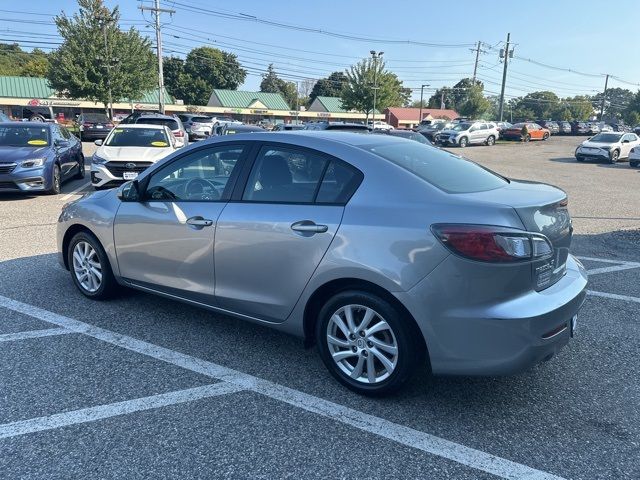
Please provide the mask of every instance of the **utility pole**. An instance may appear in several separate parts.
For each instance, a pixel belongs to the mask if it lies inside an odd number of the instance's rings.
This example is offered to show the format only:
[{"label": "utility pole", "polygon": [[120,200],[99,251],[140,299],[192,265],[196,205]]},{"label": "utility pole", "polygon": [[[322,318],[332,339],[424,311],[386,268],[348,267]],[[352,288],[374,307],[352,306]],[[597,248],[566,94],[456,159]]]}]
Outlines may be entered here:
[{"label": "utility pole", "polygon": [[473,84],[477,83],[476,82],[476,79],[477,71],[479,60],[479,56],[481,49],[481,41],[478,41],[477,48],[475,49],[476,53],[473,75]]},{"label": "utility pole", "polygon": [[507,35],[506,47],[501,53],[501,57],[504,56],[504,62],[502,82],[500,98],[499,113],[499,121],[503,121],[504,100],[506,81],[507,71],[509,58],[513,56],[513,52],[510,48],[510,32]]},{"label": "utility pole", "polygon": [[113,19],[106,16],[97,18],[99,20],[104,40],[104,56],[97,57],[98,60],[102,60],[107,73],[106,77],[107,87],[108,105],[107,110],[110,120],[113,120],[113,103],[111,81],[111,68],[118,60],[111,57],[108,46],[107,30],[108,24],[113,23]]},{"label": "utility pole", "polygon": [[422,84],[421,86],[420,105],[420,109],[419,114],[418,125],[422,120],[423,100],[423,93],[424,87],[428,87],[430,85],[428,84]]},{"label": "utility pole", "polygon": [[445,109],[444,94],[444,92],[441,92],[441,98],[440,109]]},{"label": "utility pole", "polygon": [[375,116],[376,104],[377,88],[378,90],[377,83],[377,68],[378,70],[377,63],[378,59],[381,58],[384,52],[377,52],[371,49],[370,53],[373,59],[374,73],[374,84],[373,88],[374,92],[373,100],[372,121],[373,130],[375,130]]},{"label": "utility pole", "polygon": [[144,12],[145,10],[152,11],[155,16],[156,44],[157,48],[158,66],[158,83],[159,109],[160,113],[165,113],[164,85],[163,68],[162,43],[162,39],[160,17],[161,13],[168,13],[171,15],[176,11],[171,9],[166,9],[160,8],[160,0],[155,0],[155,6],[153,7],[139,6],[139,9]]},{"label": "utility pole", "polygon": [[603,119],[603,115],[605,106],[607,90],[608,88],[608,84],[609,74],[606,74],[604,90],[601,104],[599,120],[602,121]]}]

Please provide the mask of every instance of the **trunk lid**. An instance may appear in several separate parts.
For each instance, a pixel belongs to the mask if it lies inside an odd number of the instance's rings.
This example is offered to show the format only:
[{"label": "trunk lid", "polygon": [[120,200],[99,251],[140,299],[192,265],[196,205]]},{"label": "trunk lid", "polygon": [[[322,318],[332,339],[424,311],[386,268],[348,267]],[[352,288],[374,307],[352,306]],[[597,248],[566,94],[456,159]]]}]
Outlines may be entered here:
[{"label": "trunk lid", "polygon": [[527,231],[544,235],[548,238],[553,247],[553,256],[532,263],[532,272],[535,290],[542,290],[554,284],[564,275],[572,237],[573,228],[568,209],[567,194],[560,189],[543,183],[515,180],[510,180],[509,184],[501,188],[488,191],[461,195],[477,201],[511,206],[515,210]]}]

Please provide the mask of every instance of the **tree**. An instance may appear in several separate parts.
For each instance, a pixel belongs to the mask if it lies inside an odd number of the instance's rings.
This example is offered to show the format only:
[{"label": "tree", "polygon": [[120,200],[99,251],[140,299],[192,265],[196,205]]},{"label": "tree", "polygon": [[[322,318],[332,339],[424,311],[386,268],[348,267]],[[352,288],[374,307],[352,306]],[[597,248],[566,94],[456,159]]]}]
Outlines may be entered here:
[{"label": "tree", "polygon": [[[54,19],[63,43],[58,49],[50,54],[50,66],[47,77],[51,86],[65,97],[87,99],[108,105],[108,78],[114,100],[138,98],[157,84],[157,79],[155,58],[149,41],[133,28],[123,33],[118,27],[120,16],[118,6],[111,10],[104,6],[101,0],[78,0],[79,10],[71,19],[62,14]],[[107,49],[104,40],[105,31],[107,39]]]},{"label": "tree", "polygon": [[381,111],[389,107],[406,105],[410,97],[410,90],[403,87],[402,83],[394,73],[385,70],[385,62],[370,59],[364,59],[351,67],[346,73],[348,82],[342,92],[342,104],[345,109],[365,112],[367,119],[373,108],[374,91],[373,86],[377,84],[376,105],[376,110]]},{"label": "tree", "polygon": [[444,104],[444,108],[451,109],[456,109],[453,92],[449,87],[442,87],[444,88],[437,89],[433,95],[429,98],[428,103],[428,107],[431,108],[440,109]]},{"label": "tree", "polygon": [[247,73],[241,66],[237,59],[236,55],[217,49],[209,47],[199,47],[191,50],[184,61],[183,72],[177,81],[183,89],[183,99],[188,103],[206,105],[214,89],[237,89],[245,80]]},{"label": "tree", "polygon": [[628,105],[624,113],[624,118],[625,122],[632,126],[640,124],[640,90],[638,90],[633,96],[630,100]]},{"label": "tree", "polygon": [[0,44],[0,75],[5,76],[45,77],[49,66],[48,55],[43,51],[36,48],[29,52],[25,52],[16,44]]},{"label": "tree", "polygon": [[517,106],[520,109],[526,109],[534,113],[532,119],[547,119],[552,117],[552,113],[557,109],[560,103],[560,100],[556,94],[550,91],[539,91],[527,94],[521,99]]},{"label": "tree", "polygon": [[419,100],[415,100],[411,102],[409,106],[412,108],[428,108],[428,101],[423,99],[422,102]]},{"label": "tree", "polygon": [[[473,95],[475,103],[480,99],[476,95],[477,90],[482,94],[484,87],[483,83],[477,80],[474,82],[472,78],[463,78],[452,87],[443,87],[437,90],[429,99],[428,104],[429,108],[435,108],[440,109],[444,104],[444,108],[451,109],[459,111],[462,104],[469,100],[470,93],[473,89]],[[485,111],[490,108],[488,105]]]},{"label": "tree", "polygon": [[593,115],[594,111],[593,106],[591,100],[589,96],[576,96],[571,98],[566,98],[567,106],[571,113],[572,119],[577,120],[584,120],[588,119]]},{"label": "tree", "polygon": [[313,102],[317,96],[340,97],[343,90],[348,80],[344,72],[333,72],[326,78],[318,80],[313,87],[309,96],[309,101]]},{"label": "tree", "polygon": [[275,71],[273,64],[270,64],[267,69],[267,73],[263,75],[263,79],[260,85],[260,92],[275,93],[281,94],[288,104],[290,108],[294,108],[298,101],[298,93],[296,84],[292,82],[287,82],[284,80],[280,79]]},{"label": "tree", "polygon": [[[633,92],[627,89],[619,88],[611,88],[607,90],[605,102],[604,114],[604,118],[615,120],[619,120],[623,115],[626,110],[629,103],[633,100],[634,96]],[[591,97],[592,99],[592,104],[595,110],[599,112],[602,104],[603,93],[598,93]]]},{"label": "tree", "polygon": [[172,56],[170,57],[164,57],[163,62],[163,69],[164,83],[165,87],[170,94],[176,98],[183,99],[182,94],[182,89],[183,87],[180,82],[180,75],[184,74],[184,60],[178,57]]},{"label": "tree", "polygon": [[480,85],[472,85],[466,92],[464,98],[457,108],[458,113],[464,116],[467,116],[471,118],[480,118],[491,109],[491,102],[486,98],[484,96],[482,91],[483,87]]}]

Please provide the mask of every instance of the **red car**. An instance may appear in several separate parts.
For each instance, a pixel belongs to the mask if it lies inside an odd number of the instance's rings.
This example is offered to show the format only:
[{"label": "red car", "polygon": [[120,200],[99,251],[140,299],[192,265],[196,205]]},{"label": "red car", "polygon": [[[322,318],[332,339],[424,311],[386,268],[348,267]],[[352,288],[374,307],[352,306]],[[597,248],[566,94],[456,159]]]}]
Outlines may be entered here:
[{"label": "red car", "polygon": [[[509,140],[518,140],[527,142],[531,140],[547,140],[551,134],[549,130],[535,123],[526,122],[528,123],[520,123],[514,124],[511,128],[507,129],[502,132],[502,138]],[[527,136],[523,138],[522,131],[525,124],[527,128]]]}]

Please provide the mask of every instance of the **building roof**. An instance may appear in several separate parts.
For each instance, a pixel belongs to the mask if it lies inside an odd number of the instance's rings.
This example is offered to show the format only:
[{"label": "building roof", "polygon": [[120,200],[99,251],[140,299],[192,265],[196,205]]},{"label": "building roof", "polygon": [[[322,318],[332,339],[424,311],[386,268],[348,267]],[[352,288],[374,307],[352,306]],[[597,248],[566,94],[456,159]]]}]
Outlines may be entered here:
[{"label": "building roof", "polygon": [[257,92],[219,89],[214,89],[207,106],[216,106],[232,108],[264,108],[274,110],[290,110],[290,107],[281,95],[277,93]]},{"label": "building roof", "polygon": [[[37,99],[58,98],[54,89],[50,87],[46,78],[36,77],[0,76],[0,97]],[[143,94],[141,98],[132,100],[133,103],[144,103],[155,104],[159,101],[157,88]],[[164,95],[167,103],[172,103],[173,99],[165,89]]]},{"label": "building roof", "polygon": [[[314,110],[319,107],[323,110],[327,112],[345,113],[348,111],[342,107],[342,99],[339,97],[317,96],[312,103],[310,110]],[[316,104],[315,106],[312,104]]]},{"label": "building roof", "polygon": [[[420,108],[393,107],[388,109],[389,113],[394,116],[400,121],[412,121],[419,122],[420,118]],[[444,109],[422,108],[422,114],[423,118],[429,115],[434,118],[446,117],[452,120],[460,116],[456,111],[448,109]]]}]

